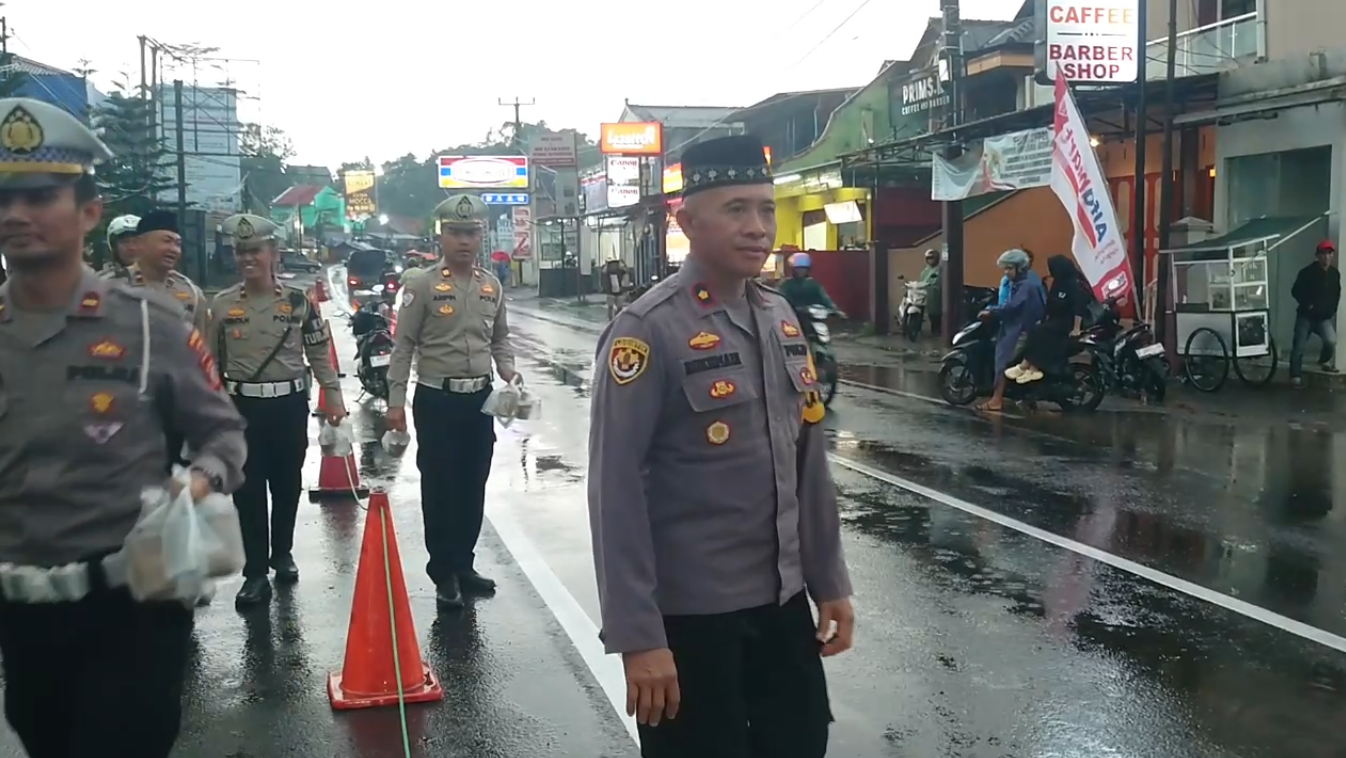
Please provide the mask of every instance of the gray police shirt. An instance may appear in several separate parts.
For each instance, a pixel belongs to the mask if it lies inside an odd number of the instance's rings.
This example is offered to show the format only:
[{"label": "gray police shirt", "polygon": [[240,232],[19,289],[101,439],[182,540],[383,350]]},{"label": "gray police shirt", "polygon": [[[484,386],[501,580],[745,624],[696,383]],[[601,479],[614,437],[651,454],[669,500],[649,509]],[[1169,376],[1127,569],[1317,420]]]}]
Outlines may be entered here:
[{"label": "gray police shirt", "polygon": [[194,451],[193,465],[220,477],[229,493],[241,485],[245,458],[244,423],[226,394],[203,335],[184,323],[180,304],[159,294],[100,278],[89,268],[67,309],[50,314],[19,311],[10,296],[9,284],[0,287],[0,561],[24,565],[56,566],[116,550],[139,517],[143,487],[165,484],[166,429],[176,429]]},{"label": "gray police shirt", "polygon": [[816,603],[849,597],[852,589],[843,556],[835,492],[828,467],[816,375],[802,329],[785,297],[754,283],[747,286],[744,302],[725,307],[698,279],[699,267],[690,258],[682,269],[620,313],[603,334],[594,372],[589,449],[588,499],[605,648],[612,654],[667,647],[662,616],[720,614],[788,600],[806,588]]}]

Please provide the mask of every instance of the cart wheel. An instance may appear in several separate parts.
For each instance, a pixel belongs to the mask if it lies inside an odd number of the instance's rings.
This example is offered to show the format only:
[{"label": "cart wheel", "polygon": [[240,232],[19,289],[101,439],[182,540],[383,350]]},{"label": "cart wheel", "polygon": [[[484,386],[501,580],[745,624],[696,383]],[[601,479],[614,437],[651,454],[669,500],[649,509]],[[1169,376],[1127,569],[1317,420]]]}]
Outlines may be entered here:
[{"label": "cart wheel", "polygon": [[1186,343],[1184,353],[1184,370],[1186,380],[1196,389],[1202,392],[1211,393],[1219,390],[1226,383],[1230,370],[1230,358],[1225,341],[1214,329],[1202,327],[1193,331]]},{"label": "cart wheel", "polygon": [[1233,368],[1239,379],[1249,386],[1256,387],[1262,387],[1271,382],[1277,372],[1279,355],[1273,338],[1268,340],[1269,351],[1267,355],[1241,358],[1236,355],[1233,359]]}]

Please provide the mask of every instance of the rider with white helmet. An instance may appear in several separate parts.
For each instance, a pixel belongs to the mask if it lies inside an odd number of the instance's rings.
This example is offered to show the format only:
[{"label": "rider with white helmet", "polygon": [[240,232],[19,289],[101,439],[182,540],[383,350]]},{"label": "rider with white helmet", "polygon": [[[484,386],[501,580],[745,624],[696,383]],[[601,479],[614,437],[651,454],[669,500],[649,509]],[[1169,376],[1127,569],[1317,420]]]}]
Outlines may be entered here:
[{"label": "rider with white helmet", "polygon": [[828,310],[844,317],[821,284],[811,276],[812,263],[810,254],[806,252],[797,252],[790,256],[787,261],[790,267],[790,277],[780,284],[779,291],[796,310],[815,305],[822,306]]},{"label": "rider with white helmet", "polygon": [[124,278],[127,268],[134,263],[133,242],[140,219],[138,216],[128,214],[114,218],[109,224],[107,230],[107,242],[110,259],[102,268],[101,273]]}]

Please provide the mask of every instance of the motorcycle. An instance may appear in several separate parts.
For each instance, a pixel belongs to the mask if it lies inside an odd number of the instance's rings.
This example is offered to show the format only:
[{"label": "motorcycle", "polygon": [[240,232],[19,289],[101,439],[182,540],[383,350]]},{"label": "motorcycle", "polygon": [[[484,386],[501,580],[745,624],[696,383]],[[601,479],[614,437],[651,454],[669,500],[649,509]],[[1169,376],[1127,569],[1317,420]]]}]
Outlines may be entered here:
[{"label": "motorcycle", "polygon": [[[944,400],[954,406],[967,405],[977,398],[991,396],[998,378],[995,368],[995,352],[998,330],[995,320],[977,320],[970,323],[954,336],[951,351],[943,357],[939,378],[940,393]],[[1012,381],[1007,382],[1005,398],[1033,407],[1039,402],[1054,402],[1064,411],[1094,411],[1101,404],[1106,392],[1104,381],[1097,368],[1089,364],[1074,362],[1070,359],[1088,349],[1080,338],[1072,338],[1066,358],[1059,366],[1043,367],[1045,377],[1037,381],[1023,384]]]},{"label": "motorcycle", "polygon": [[831,346],[831,335],[827,320],[833,313],[828,309],[820,305],[796,306],[795,311],[812,352],[818,381],[821,386],[820,392],[824,406],[828,407],[836,394],[839,380],[839,370],[837,361]]},{"label": "motorcycle", "polygon": [[1162,403],[1165,397],[1169,369],[1164,346],[1156,341],[1151,325],[1139,322],[1124,332],[1115,307],[1115,299],[1103,304],[1106,309],[1085,332],[1081,339],[1092,355],[1093,364],[1097,367],[1106,387],[1113,392],[1149,402]]},{"label": "motorcycle", "polygon": [[905,284],[906,292],[900,307],[901,326],[903,334],[911,341],[915,341],[919,338],[927,304],[927,283],[918,281],[907,281]]},{"label": "motorcycle", "polygon": [[369,303],[351,316],[352,331],[356,341],[357,351],[356,355],[357,375],[364,393],[385,401],[390,397],[387,376],[394,344],[387,315],[379,311],[388,306],[381,301]]}]

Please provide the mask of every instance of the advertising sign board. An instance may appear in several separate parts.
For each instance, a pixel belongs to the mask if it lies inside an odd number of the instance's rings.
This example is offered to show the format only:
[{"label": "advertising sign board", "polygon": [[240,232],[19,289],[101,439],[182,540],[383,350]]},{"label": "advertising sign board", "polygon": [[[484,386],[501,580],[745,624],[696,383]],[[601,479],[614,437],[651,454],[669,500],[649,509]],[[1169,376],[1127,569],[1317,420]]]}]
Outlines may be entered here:
[{"label": "advertising sign board", "polygon": [[577,166],[577,139],[575,131],[541,134],[533,138],[529,147],[529,157],[533,164],[552,168],[573,168]]},{"label": "advertising sign board", "polygon": [[1045,43],[1041,60],[1044,67],[1042,74],[1048,82],[1060,76],[1069,82],[1108,84],[1135,83],[1143,69],[1138,63],[1144,53],[1140,49],[1139,0],[1042,0],[1045,4]]},{"label": "advertising sign board", "polygon": [[629,155],[662,155],[663,150],[662,135],[662,125],[656,121],[645,123],[605,123],[601,125],[600,138],[600,149],[603,154]]},{"label": "advertising sign board", "polygon": [[527,189],[529,185],[529,159],[521,156],[440,156],[438,160],[439,186],[444,189]]}]

